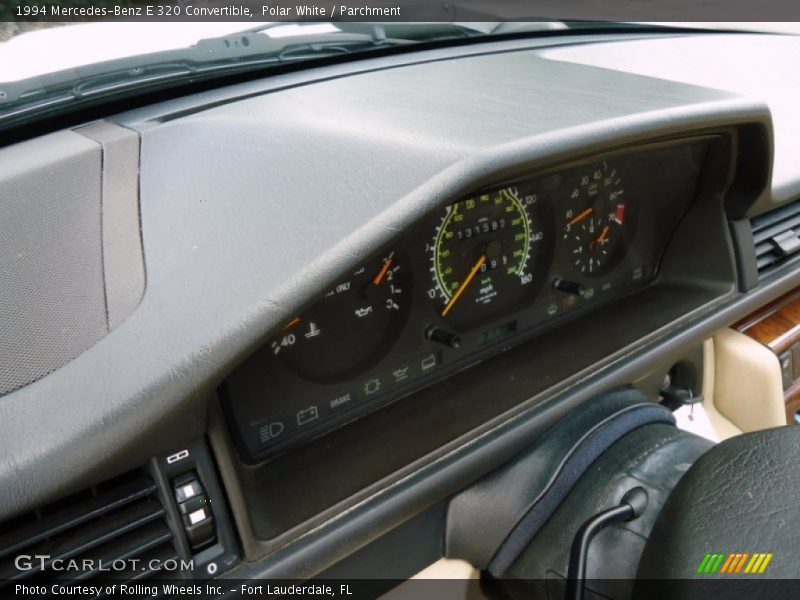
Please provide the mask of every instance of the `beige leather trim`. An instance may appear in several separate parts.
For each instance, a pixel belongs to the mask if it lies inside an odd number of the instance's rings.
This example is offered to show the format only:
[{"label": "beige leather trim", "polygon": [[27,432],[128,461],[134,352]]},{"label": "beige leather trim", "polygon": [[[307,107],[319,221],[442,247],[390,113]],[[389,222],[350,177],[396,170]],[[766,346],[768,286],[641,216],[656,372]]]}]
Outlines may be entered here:
[{"label": "beige leather trim", "polygon": [[[480,588],[480,571],[464,560],[442,558],[415,575],[412,579],[439,580],[431,582],[429,586],[409,581],[404,582],[383,596],[380,600],[488,600]],[[454,580],[449,582],[440,580]]]},{"label": "beige leather trim", "polygon": [[703,345],[703,368],[704,368],[702,385],[703,403],[703,407],[714,430],[717,435],[718,442],[742,433],[743,432],[727,419],[719,413],[715,404],[715,377],[716,373],[715,364],[714,339],[712,338],[705,341]]},{"label": "beige leather trim", "polygon": [[481,573],[472,565],[464,560],[443,558],[432,564],[414,576],[414,579],[479,579]]},{"label": "beige leather trim", "polygon": [[[724,329],[714,335],[710,351],[714,359],[704,363],[713,366],[713,375],[704,373],[704,404],[714,427],[722,440],[742,432],[747,432],[785,425],[785,412],[780,363],[772,351],[746,335],[731,329]],[[705,389],[707,380],[714,392],[706,396]],[[704,356],[707,348],[707,342],[704,346]]]}]

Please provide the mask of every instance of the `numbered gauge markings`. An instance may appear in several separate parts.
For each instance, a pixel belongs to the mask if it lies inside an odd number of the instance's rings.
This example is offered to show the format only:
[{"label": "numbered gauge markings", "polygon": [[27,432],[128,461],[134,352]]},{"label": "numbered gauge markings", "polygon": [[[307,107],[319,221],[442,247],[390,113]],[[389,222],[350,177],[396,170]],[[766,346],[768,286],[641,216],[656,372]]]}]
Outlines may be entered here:
[{"label": "numbered gauge markings", "polygon": [[381,258],[367,263],[326,293],[323,298],[307,310],[290,320],[270,344],[271,352],[282,361],[286,367],[302,378],[319,383],[330,383],[346,379],[368,369],[379,361],[390,348],[393,341],[402,328],[408,315],[411,281],[405,259],[398,253],[390,252]]},{"label": "numbered gauge markings", "polygon": [[616,169],[604,161],[580,172],[574,185],[567,189],[569,196],[565,201],[563,236],[570,263],[574,270],[586,276],[593,277],[606,273],[624,257],[626,242],[632,232],[632,221],[622,179]]},{"label": "numbered gauge markings", "polygon": [[538,247],[544,238],[543,232],[532,220],[530,209],[538,201],[535,193],[523,193],[516,187],[508,187],[458,202],[448,207],[429,247],[431,254],[433,287],[429,291],[429,295],[436,305],[441,318],[454,329],[463,331],[472,328],[516,307],[535,291],[531,285],[535,278],[534,269]]}]

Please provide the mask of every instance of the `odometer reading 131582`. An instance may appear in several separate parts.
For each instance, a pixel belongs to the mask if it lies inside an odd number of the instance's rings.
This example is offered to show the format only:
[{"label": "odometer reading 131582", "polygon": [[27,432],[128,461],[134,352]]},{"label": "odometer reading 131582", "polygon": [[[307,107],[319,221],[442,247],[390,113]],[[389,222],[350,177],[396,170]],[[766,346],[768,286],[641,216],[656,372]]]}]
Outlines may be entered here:
[{"label": "odometer reading 131582", "polygon": [[433,285],[429,294],[436,303],[441,317],[453,328],[462,331],[489,321],[523,303],[533,290],[535,255],[544,235],[531,217],[531,210],[538,200],[536,194],[523,194],[517,187],[508,187],[461,201],[448,207],[436,232],[431,250]]}]

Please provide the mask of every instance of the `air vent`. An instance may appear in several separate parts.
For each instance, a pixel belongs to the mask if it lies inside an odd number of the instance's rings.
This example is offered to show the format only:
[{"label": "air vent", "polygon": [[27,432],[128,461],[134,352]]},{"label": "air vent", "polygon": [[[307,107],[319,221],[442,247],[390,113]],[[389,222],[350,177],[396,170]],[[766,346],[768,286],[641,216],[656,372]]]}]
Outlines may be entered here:
[{"label": "air vent", "polygon": [[795,201],[782,207],[757,216],[751,220],[756,256],[756,265],[760,277],[786,261],[800,251],[800,201]]},{"label": "air vent", "polygon": [[[0,582],[0,586],[22,580],[33,582],[43,579],[86,580],[93,578],[136,580],[156,575],[160,564],[178,557],[172,545],[172,536],[165,519],[165,510],[157,496],[155,483],[139,470],[84,491],[0,525]],[[18,569],[16,563],[19,556],[48,556],[48,559],[31,559],[29,568]],[[81,571],[63,570],[70,564],[82,565]],[[139,559],[128,563],[132,568],[124,571],[122,560]],[[27,559],[21,562],[27,568]]]}]

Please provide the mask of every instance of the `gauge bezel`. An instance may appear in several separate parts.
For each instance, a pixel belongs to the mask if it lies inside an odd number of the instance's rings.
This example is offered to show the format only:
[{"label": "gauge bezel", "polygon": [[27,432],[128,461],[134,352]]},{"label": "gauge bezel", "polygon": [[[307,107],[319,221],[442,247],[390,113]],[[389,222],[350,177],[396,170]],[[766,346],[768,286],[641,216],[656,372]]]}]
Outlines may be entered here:
[{"label": "gauge bezel", "polygon": [[[438,320],[460,332],[471,331],[497,319],[501,314],[514,312],[534,299],[540,291],[551,263],[554,240],[548,238],[544,232],[552,229],[552,216],[547,214],[547,202],[542,202],[539,194],[529,187],[536,181],[531,179],[523,179],[514,184],[486,188],[447,205],[434,231],[433,239],[428,245],[431,280],[428,293]],[[441,314],[456,292],[449,291],[443,272],[443,265],[441,261],[441,244],[447,241],[442,239],[456,214],[456,207],[485,196],[493,196],[502,194],[511,202],[522,221],[525,237],[522,256],[515,267],[515,273],[503,275],[505,281],[505,277],[519,280],[519,286],[524,289],[514,301],[480,305],[489,307],[479,315]],[[519,186],[528,186],[527,193],[522,193]],[[508,206],[507,202],[495,206]],[[476,307],[470,306],[473,312]]]},{"label": "gauge bezel", "polygon": [[[573,169],[574,185],[567,186],[564,190],[564,197],[559,200],[560,204],[558,208],[559,234],[562,238],[562,245],[569,256],[573,274],[592,279],[602,277],[615,269],[626,256],[633,243],[637,228],[638,204],[634,201],[630,201],[627,197],[623,197],[625,216],[623,221],[615,233],[617,237],[610,251],[595,270],[584,270],[572,260],[571,252],[576,248],[575,238],[579,238],[580,234],[574,231],[580,223],[571,226],[569,212],[575,202],[588,203],[595,203],[606,200],[600,198],[593,200],[583,195],[576,199],[573,194],[579,190],[585,190],[581,181],[588,173],[591,179],[591,172],[602,165],[603,170],[609,168],[609,158],[602,159],[584,164]],[[620,185],[625,186],[625,181],[620,178]],[[601,196],[609,191],[600,191]],[[588,246],[587,242],[583,239],[582,243]],[[608,225],[610,221],[603,221]],[[600,189],[605,190],[606,186]]]},{"label": "gauge bezel", "polygon": [[[452,298],[453,293],[448,292],[446,283],[443,279],[440,251],[440,247],[445,240],[442,239],[456,213],[456,207],[483,194],[479,194],[447,206],[440,222],[435,232],[431,259],[435,280],[441,300],[447,302]],[[507,198],[518,208],[522,218],[525,238],[522,258],[516,266],[515,276],[519,276],[521,280],[525,275],[525,269],[530,258],[531,246],[531,231],[533,226],[531,218],[525,204],[522,203],[518,197],[512,195]],[[511,188],[505,187],[485,194],[501,193]]]}]

